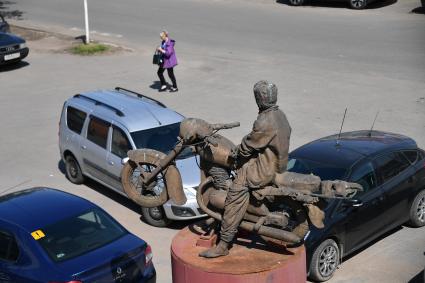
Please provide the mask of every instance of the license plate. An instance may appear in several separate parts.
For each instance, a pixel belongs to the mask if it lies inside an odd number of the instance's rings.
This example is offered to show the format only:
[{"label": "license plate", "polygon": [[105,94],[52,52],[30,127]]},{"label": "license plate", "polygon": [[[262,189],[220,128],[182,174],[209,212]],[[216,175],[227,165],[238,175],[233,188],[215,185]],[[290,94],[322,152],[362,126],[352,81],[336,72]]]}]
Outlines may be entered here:
[{"label": "license plate", "polygon": [[20,53],[11,53],[13,54],[8,54],[4,56],[4,59],[5,61],[15,59],[20,57]]}]

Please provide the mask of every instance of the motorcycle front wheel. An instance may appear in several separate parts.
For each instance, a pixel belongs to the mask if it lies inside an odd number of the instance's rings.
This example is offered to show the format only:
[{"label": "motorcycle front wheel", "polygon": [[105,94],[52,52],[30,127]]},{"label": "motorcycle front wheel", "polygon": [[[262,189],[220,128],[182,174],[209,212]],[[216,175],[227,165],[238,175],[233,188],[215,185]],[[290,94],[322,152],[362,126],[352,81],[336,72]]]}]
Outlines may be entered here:
[{"label": "motorcycle front wheel", "polygon": [[150,208],[163,205],[168,199],[165,177],[161,171],[156,178],[147,186],[144,185],[140,177],[142,173],[151,172],[156,168],[155,161],[146,160],[142,163],[137,163],[131,160],[129,160],[124,166],[121,173],[122,183],[124,191],[131,200],[143,207]]}]

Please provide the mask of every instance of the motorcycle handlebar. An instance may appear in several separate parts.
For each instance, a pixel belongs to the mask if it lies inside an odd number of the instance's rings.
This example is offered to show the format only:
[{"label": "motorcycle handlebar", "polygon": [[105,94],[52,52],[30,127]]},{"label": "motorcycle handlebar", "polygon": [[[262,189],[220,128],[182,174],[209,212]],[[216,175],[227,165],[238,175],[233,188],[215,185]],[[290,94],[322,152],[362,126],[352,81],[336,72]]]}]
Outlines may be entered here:
[{"label": "motorcycle handlebar", "polygon": [[241,126],[239,122],[233,122],[231,123],[215,124],[213,124],[211,125],[214,130],[229,129]]}]

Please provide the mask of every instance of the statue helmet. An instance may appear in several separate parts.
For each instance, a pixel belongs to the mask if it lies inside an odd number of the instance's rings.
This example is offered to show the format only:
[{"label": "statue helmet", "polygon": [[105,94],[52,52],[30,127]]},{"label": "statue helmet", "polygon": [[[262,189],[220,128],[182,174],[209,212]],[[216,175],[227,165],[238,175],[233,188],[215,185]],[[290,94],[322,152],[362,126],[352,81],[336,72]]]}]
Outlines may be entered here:
[{"label": "statue helmet", "polygon": [[255,84],[253,89],[256,102],[260,110],[264,110],[273,106],[276,105],[277,99],[277,90],[278,92],[276,85],[265,80],[261,80]]}]

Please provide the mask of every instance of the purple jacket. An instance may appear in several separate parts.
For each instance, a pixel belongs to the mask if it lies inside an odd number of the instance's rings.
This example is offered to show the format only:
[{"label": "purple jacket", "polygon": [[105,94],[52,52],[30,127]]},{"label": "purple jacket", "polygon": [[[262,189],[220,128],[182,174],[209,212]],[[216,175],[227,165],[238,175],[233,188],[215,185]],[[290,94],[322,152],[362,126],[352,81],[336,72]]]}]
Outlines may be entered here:
[{"label": "purple jacket", "polygon": [[[175,54],[174,46],[175,44],[175,40],[169,39],[166,43],[165,41],[165,46],[164,51],[165,49],[164,58],[164,62],[162,67],[165,68],[171,68],[177,65],[178,64],[176,55]],[[163,47],[164,43],[164,41],[162,44]]]}]

